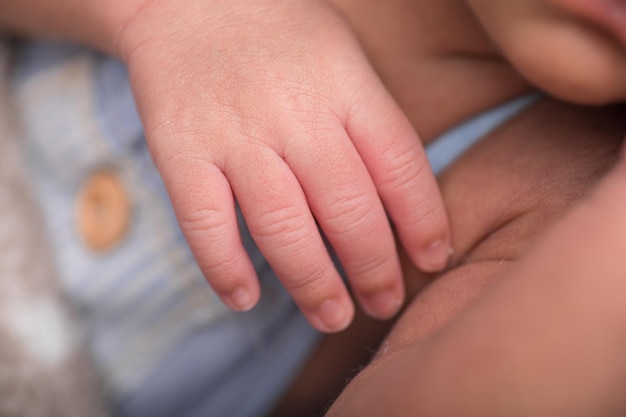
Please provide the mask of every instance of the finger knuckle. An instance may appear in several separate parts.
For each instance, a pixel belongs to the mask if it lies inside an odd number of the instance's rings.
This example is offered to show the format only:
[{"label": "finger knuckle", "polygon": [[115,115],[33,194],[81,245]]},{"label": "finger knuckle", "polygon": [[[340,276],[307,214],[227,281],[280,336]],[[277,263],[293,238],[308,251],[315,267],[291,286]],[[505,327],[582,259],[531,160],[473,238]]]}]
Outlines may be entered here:
[{"label": "finger knuckle", "polygon": [[359,238],[365,238],[374,231],[371,229],[372,221],[375,216],[376,208],[375,201],[372,201],[366,194],[360,194],[354,193],[349,195],[337,198],[330,205],[326,212],[319,215],[319,220],[323,223],[325,232],[330,235],[343,234],[349,231],[351,235],[359,236]]},{"label": "finger knuckle", "polygon": [[217,232],[224,229],[227,225],[229,216],[224,209],[218,208],[205,207],[188,210],[186,210],[178,215],[178,220],[182,230],[188,233],[205,233],[209,231],[213,234],[219,234]]},{"label": "finger knuckle", "polygon": [[231,239],[228,229],[228,222],[219,210],[211,209],[201,209],[179,217],[179,223],[183,232],[186,236],[195,255],[199,267],[207,279],[212,283],[225,277],[237,277],[240,270],[241,261],[238,255],[235,244]]},{"label": "finger knuckle", "polygon": [[298,274],[291,277],[283,283],[288,292],[299,298],[304,298],[308,300],[314,300],[324,297],[320,297],[324,290],[328,277],[328,271],[323,265],[311,265],[308,267],[300,268]]},{"label": "finger knuckle", "polygon": [[251,223],[255,225],[253,233],[257,239],[261,239],[265,241],[269,241],[280,248],[287,247],[300,246],[307,236],[306,227],[307,220],[304,214],[297,211],[295,207],[283,206],[284,207],[273,208],[257,215]]},{"label": "finger knuckle", "polygon": [[217,292],[228,292],[238,286],[238,281],[240,277],[238,276],[240,261],[234,254],[225,253],[221,258],[219,255],[204,258],[198,261],[198,264],[203,274]]},{"label": "finger knuckle", "polygon": [[440,238],[447,233],[448,223],[445,208],[434,201],[421,202],[415,210],[415,215],[410,218],[406,217],[403,226],[405,230],[398,233],[404,233],[404,236],[413,235],[410,240],[423,243],[426,242],[432,243],[433,239]]},{"label": "finger knuckle", "polygon": [[354,264],[346,267],[347,274],[351,279],[355,280],[362,292],[363,291],[376,292],[383,286],[389,286],[386,277],[390,276],[390,272],[392,265],[392,257],[381,255],[373,256],[364,257]]},{"label": "finger knuckle", "polygon": [[414,188],[417,180],[425,175],[425,169],[431,169],[427,164],[421,164],[416,157],[415,152],[408,152],[401,152],[386,159],[389,161],[382,171],[386,173],[378,186],[393,190],[410,190]]}]

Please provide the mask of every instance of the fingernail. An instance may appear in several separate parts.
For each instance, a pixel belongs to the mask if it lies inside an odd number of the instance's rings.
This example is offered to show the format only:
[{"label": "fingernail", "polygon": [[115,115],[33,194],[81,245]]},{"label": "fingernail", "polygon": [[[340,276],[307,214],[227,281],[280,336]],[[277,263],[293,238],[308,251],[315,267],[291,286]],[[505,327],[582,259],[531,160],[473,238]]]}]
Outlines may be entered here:
[{"label": "fingernail", "polygon": [[346,313],[345,308],[338,302],[334,300],[330,300],[323,303],[316,314],[323,324],[324,328],[319,330],[333,332],[337,332],[346,328],[349,324],[350,318]]},{"label": "fingernail", "polygon": [[230,306],[234,309],[242,312],[250,310],[254,305],[252,298],[249,292],[242,288],[238,288],[228,296]]},{"label": "fingernail", "polygon": [[449,260],[453,253],[453,249],[449,245],[446,240],[441,239],[436,241],[425,249],[423,256],[423,261],[420,265],[425,272],[439,272],[447,267]]},{"label": "fingernail", "polygon": [[377,318],[386,319],[391,317],[397,313],[402,303],[402,299],[397,296],[395,292],[389,290],[374,294],[365,298],[363,307],[369,315]]}]

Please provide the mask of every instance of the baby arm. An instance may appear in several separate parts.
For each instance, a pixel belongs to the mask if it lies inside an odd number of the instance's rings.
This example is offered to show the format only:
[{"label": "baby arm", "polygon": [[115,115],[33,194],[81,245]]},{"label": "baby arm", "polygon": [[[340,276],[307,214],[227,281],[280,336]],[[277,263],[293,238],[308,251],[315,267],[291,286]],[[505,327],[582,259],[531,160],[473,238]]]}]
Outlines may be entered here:
[{"label": "baby arm", "polygon": [[347,326],[353,315],[353,304],[325,246],[320,229],[337,253],[360,305],[373,317],[388,318],[397,312],[404,297],[399,260],[387,214],[400,232],[400,240],[416,265],[427,271],[440,270],[447,262],[449,250],[448,226],[440,195],[416,133],[367,62],[345,22],[324,1],[252,1],[158,0],[59,2],[1,0],[0,19],[5,25],[27,34],[47,34],[85,42],[121,57],[129,68],[131,82],[151,154],[163,178],[182,229],[201,269],[215,290],[229,306],[240,311],[252,308],[259,296],[259,286],[238,234],[235,198],[260,249],[310,322],[321,331],[338,331]]},{"label": "baby arm", "polygon": [[626,168],[623,159],[592,193],[592,187],[616,161],[626,128],[622,106],[608,109],[582,109],[551,102],[540,104],[488,138],[459,161],[440,181],[449,210],[456,252],[455,265],[415,298],[387,339],[373,363],[355,378],[332,408],[328,416],[460,416],[491,416],[514,415],[556,416],[622,415],[626,410],[623,395],[626,309],[624,305],[626,265],[624,261],[626,196],[623,185]]}]

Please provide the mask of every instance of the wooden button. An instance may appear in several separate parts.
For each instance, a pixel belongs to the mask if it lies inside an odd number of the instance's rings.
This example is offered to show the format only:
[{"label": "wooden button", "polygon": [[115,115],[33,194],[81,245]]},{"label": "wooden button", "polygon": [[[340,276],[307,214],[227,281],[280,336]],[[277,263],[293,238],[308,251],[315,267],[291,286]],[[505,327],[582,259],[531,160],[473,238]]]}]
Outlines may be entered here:
[{"label": "wooden button", "polygon": [[102,251],[110,249],[120,242],[128,230],[130,217],[130,202],[127,193],[118,177],[114,173],[107,171],[101,171],[96,173],[87,181],[79,192],[77,204],[77,228],[84,243],[92,250]]}]

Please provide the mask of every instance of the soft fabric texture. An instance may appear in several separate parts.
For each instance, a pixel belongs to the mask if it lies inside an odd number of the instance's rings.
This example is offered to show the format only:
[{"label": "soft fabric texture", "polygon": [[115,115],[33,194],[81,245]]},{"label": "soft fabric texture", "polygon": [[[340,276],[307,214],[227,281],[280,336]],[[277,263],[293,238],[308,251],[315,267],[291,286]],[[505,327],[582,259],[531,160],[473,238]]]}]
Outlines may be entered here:
[{"label": "soft fabric texture", "polygon": [[0,344],[0,417],[96,417],[105,415],[99,382],[84,343],[82,324],[62,294],[38,209],[24,180],[24,165],[20,148],[21,135],[15,123],[15,112],[11,105],[8,80],[10,58],[8,46],[1,44],[0,49]]}]

